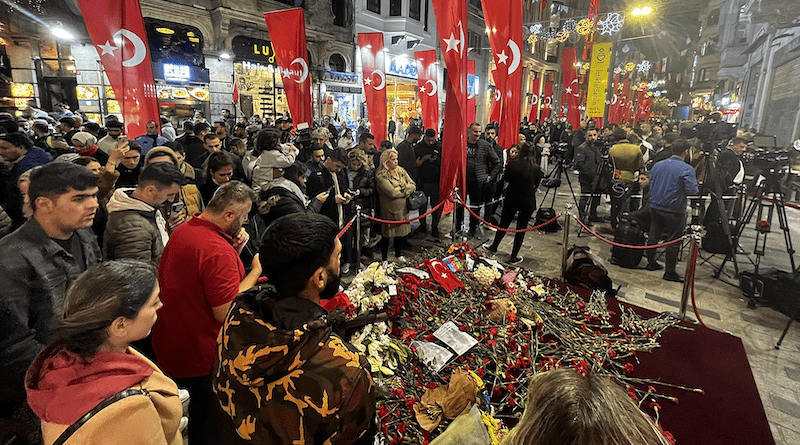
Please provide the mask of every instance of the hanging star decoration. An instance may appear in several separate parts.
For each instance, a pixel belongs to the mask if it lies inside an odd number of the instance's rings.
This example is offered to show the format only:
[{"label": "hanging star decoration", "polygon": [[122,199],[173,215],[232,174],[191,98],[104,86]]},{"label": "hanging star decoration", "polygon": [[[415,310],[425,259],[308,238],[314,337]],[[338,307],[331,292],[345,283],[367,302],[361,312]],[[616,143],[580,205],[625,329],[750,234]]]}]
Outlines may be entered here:
[{"label": "hanging star decoration", "polygon": [[614,73],[617,74],[621,73],[622,72],[622,68],[618,67],[614,68]]},{"label": "hanging star decoration", "polygon": [[537,35],[541,33],[542,31],[543,25],[540,23],[536,23],[532,25],[531,25],[529,29],[529,30],[532,34]]},{"label": "hanging star decoration", "polygon": [[649,83],[648,86],[650,89],[654,89],[658,87],[658,83],[657,81],[653,81]]},{"label": "hanging star decoration", "polygon": [[647,60],[644,60],[637,65],[636,66],[637,70],[641,73],[645,73],[649,72],[652,66],[652,63]]},{"label": "hanging star decoration", "polygon": [[631,72],[635,69],[637,65],[632,62],[630,62],[625,65],[625,70],[629,72]]},{"label": "hanging star decoration", "polygon": [[624,22],[622,16],[618,13],[609,13],[604,20],[598,21],[597,25],[601,35],[611,35],[620,31]]},{"label": "hanging star decoration", "polygon": [[580,68],[582,72],[585,72],[590,70],[590,63],[587,62],[587,63],[582,64]]},{"label": "hanging star decoration", "polygon": [[541,39],[546,40],[555,39],[557,36],[557,31],[553,29],[548,29],[550,30],[544,31],[540,34]]},{"label": "hanging star decoration", "polygon": [[647,92],[646,95],[646,97],[652,97],[654,93],[652,92]]},{"label": "hanging star decoration", "polygon": [[591,33],[593,29],[594,25],[593,20],[586,18],[581,20],[577,23],[576,32],[581,35],[587,35]]},{"label": "hanging star decoration", "polygon": [[573,19],[569,19],[564,22],[564,23],[562,27],[562,30],[567,32],[568,33],[576,32],[575,31],[577,27],[577,22]]},{"label": "hanging star decoration", "polygon": [[557,36],[556,34],[556,39],[561,42],[565,42],[569,38],[570,34],[569,32],[562,29],[563,30],[558,31]]},{"label": "hanging star decoration", "polygon": [[662,95],[661,91],[656,91],[652,94],[656,97],[660,97]]},{"label": "hanging star decoration", "polygon": [[535,45],[538,40],[538,38],[536,35],[532,34],[528,37],[527,41],[532,45]]}]

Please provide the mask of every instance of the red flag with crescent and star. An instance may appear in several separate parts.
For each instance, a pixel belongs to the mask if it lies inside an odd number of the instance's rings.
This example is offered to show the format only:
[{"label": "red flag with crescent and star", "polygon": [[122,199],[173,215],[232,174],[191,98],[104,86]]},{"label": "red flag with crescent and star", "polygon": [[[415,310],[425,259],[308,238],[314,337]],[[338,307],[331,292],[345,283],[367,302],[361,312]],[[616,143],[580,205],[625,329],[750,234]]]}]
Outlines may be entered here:
[{"label": "red flag with crescent and star", "polygon": [[[468,24],[467,15],[468,5],[467,1],[432,0],[442,55],[447,71],[448,83],[447,81],[444,127],[442,138],[442,155],[440,193],[442,199],[448,198],[455,187],[459,187],[460,196],[466,197],[466,148],[467,118],[467,32]],[[442,212],[446,213],[453,209],[452,203],[447,201]]]},{"label": "red flag with crescent and star", "polygon": [[437,58],[435,50],[415,52],[415,58],[419,63],[420,67],[418,71],[418,83],[420,94],[420,100],[422,111],[423,123],[426,129],[434,129],[438,135],[439,129],[439,105],[438,94],[439,88],[437,67],[436,64]]},{"label": "red flag with crescent and star", "polygon": [[580,90],[578,82],[577,69],[575,65],[576,61],[576,52],[575,48],[565,48],[562,52],[562,76],[564,88],[564,95],[567,101],[561,105],[567,108],[566,116],[568,121],[576,130],[580,125],[580,119],[581,115],[580,104]]},{"label": "red flag with crescent and star", "polygon": [[275,55],[275,59],[282,77],[283,84],[291,116],[295,127],[300,123],[306,123],[310,129],[313,119],[312,79],[309,71],[308,56],[306,45],[306,34],[304,18],[304,12],[302,8],[292,8],[284,10],[269,12],[264,15],[269,34]]},{"label": "red flag with crescent and star", "polygon": [[78,0],[91,40],[98,51],[102,65],[121,108],[127,135],[135,137],[146,133],[146,123],[150,121],[159,122],[159,113],[147,37],[138,0],[112,0],[100,2],[89,0]]},{"label": "red flag with crescent and star", "polygon": [[387,100],[385,71],[384,33],[358,33],[358,40],[362,63],[362,69],[363,83],[371,132],[375,137],[377,141],[383,141],[387,136]]},{"label": "red flag with crescent and star", "polygon": [[499,122],[501,118],[502,104],[502,96],[500,87],[496,85],[493,95],[493,99],[492,101],[489,122]]},{"label": "red flag with crescent and star", "polygon": [[533,79],[531,93],[532,91],[531,101],[531,105],[528,117],[528,122],[534,122],[538,119],[539,111],[540,78],[537,78]]},{"label": "red flag with crescent and star", "polygon": [[507,148],[517,142],[521,117],[522,63],[522,56],[521,52],[523,32],[523,9],[522,0],[489,1],[483,0],[482,6],[490,44],[497,69],[496,83],[500,88],[502,99],[502,108],[498,133],[498,142],[502,147]]},{"label": "red flag with crescent and star", "polygon": [[441,285],[448,293],[460,287],[465,288],[464,283],[458,279],[454,272],[452,272],[442,260],[436,259],[424,261],[431,273],[432,278]]},{"label": "red flag with crescent and star", "polygon": [[541,117],[542,122],[549,118],[551,113],[553,82],[545,82],[544,93],[542,98]]}]

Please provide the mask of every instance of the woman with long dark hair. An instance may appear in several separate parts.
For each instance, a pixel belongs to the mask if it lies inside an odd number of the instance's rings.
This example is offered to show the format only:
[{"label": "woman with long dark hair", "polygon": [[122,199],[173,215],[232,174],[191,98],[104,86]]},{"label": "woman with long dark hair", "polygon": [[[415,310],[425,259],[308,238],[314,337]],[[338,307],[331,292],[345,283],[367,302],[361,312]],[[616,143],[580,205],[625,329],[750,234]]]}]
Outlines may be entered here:
[{"label": "woman with long dark hair", "polygon": [[207,206],[213,196],[214,192],[223,184],[228,182],[232,179],[234,168],[234,162],[226,152],[221,151],[219,152],[211,153],[204,163],[204,167],[203,182],[198,186],[203,202],[203,207]]},{"label": "woman with long dark hair", "polygon": [[[536,207],[535,192],[543,176],[542,171],[536,162],[534,148],[531,143],[525,143],[520,146],[519,157],[509,162],[506,168],[505,179],[508,183],[508,186],[502,212],[499,226],[504,229],[508,228],[515,215],[517,215],[517,230],[525,229]],[[511,264],[518,264],[522,262],[522,258],[518,256],[524,239],[525,232],[520,232],[515,234],[512,251],[507,262]],[[497,253],[498,247],[505,235],[505,231],[497,230],[493,244],[485,249],[493,254]]]},{"label": "woman with long dark hair", "polygon": [[66,294],[63,312],[52,333],[50,345],[41,352],[28,370],[25,383],[29,405],[41,420],[44,444],[52,444],[64,436],[63,444],[161,444],[178,445],[183,442],[179,428],[182,410],[177,385],[154,364],[131,347],[131,343],[146,337],[152,329],[161,305],[155,268],[147,263],[133,260],[120,260],[101,263],[90,267],[76,279]]}]

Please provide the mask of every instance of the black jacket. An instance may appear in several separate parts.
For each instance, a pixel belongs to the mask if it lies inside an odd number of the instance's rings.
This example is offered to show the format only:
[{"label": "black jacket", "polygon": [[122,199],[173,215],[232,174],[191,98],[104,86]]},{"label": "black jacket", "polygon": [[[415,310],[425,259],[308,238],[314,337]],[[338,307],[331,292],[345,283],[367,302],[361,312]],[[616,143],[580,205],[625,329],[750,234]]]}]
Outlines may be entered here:
[{"label": "black jacket", "polygon": [[376,182],[374,170],[368,169],[366,167],[362,166],[358,171],[349,189],[355,191],[360,191],[359,195],[353,199],[353,204],[358,204],[361,208],[363,212],[373,208],[376,194]]},{"label": "black jacket", "polygon": [[[309,176],[306,186],[307,187],[306,194],[310,197],[314,197],[318,194],[329,189],[334,185],[333,178],[328,169],[323,167],[322,170],[314,172]],[[328,216],[337,224],[339,224],[338,210],[335,200],[335,188],[330,190],[328,198],[321,206],[319,213]],[[339,184],[340,193],[344,195],[348,188],[348,181],[345,173],[343,170],[335,174]],[[343,204],[343,217],[346,221],[349,215],[349,211],[348,206]]]},{"label": "black jacket", "polygon": [[419,159],[424,157],[429,154],[435,155],[435,160],[423,162],[419,167],[418,170],[419,183],[430,184],[440,184],[441,160],[441,154],[442,150],[440,142],[435,142],[432,146],[422,142],[415,147],[415,156]]},{"label": "black jacket", "polygon": [[55,317],[62,309],[67,289],[77,276],[91,265],[100,262],[101,254],[94,233],[89,228],[76,230],[75,235],[80,244],[83,259],[79,261],[49,237],[35,219],[31,218],[16,231],[0,240],[0,290],[0,379],[0,400],[12,403],[24,400],[25,396],[23,381],[28,366],[49,341]]},{"label": "black jacket", "polygon": [[535,205],[535,193],[537,188],[543,177],[543,174],[540,167],[534,163],[520,159],[516,159],[508,163],[505,174],[505,178],[508,183],[506,195],[506,200],[512,202],[525,203]]},{"label": "black jacket", "polygon": [[575,154],[575,166],[579,172],[579,182],[582,184],[591,184],[597,174],[597,171],[602,159],[599,149],[584,142],[577,147]]},{"label": "black jacket", "polygon": [[270,202],[271,204],[265,213],[261,213],[261,208],[259,213],[264,223],[263,227],[268,227],[272,222],[281,217],[290,214],[311,212],[318,213],[323,203],[312,197],[310,204],[306,207],[304,200],[294,192],[282,186],[275,186],[261,192],[260,197],[262,202]]},{"label": "black jacket", "polygon": [[203,141],[195,136],[188,136],[185,141],[184,146],[186,157],[186,161],[195,168],[201,168],[203,163],[207,156],[207,152]]},{"label": "black jacket", "polygon": [[467,144],[467,171],[469,176],[470,172],[474,172],[474,179],[481,184],[485,183],[487,176],[491,177],[491,182],[495,181],[500,171],[502,164],[491,144],[481,138],[474,144]]}]

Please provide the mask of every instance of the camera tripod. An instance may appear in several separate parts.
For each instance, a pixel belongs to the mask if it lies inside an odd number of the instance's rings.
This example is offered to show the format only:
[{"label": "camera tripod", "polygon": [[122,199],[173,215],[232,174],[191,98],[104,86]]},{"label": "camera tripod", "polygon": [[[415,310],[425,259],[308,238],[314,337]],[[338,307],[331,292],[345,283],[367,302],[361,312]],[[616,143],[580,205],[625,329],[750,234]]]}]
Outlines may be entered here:
[{"label": "camera tripod", "polygon": [[[587,225],[591,225],[590,215],[593,201],[600,202],[602,194],[607,192],[612,180],[613,171],[614,169],[607,150],[601,151],[601,159],[592,181],[590,195],[583,206],[578,206],[579,213],[581,218],[587,220],[583,222]],[[582,234],[583,228],[579,226],[578,237]],[[581,189],[581,194],[585,193]]]},{"label": "camera tripod", "polygon": [[[783,232],[786,250],[789,255],[792,273],[797,270],[794,258],[794,251],[791,239],[784,202],[784,195],[780,187],[780,167],[770,166],[766,172],[762,172],[763,180],[757,183],[753,196],[750,200],[743,216],[738,223],[731,243],[735,249],[738,244],[745,227],[751,220],[757,210],[756,238],[753,252],[756,256],[752,281],[749,291],[749,298],[748,307],[755,308],[757,299],[763,296],[757,294],[757,286],[759,275],[760,260],[765,254],[766,243],[774,215],[777,214],[780,227]],[[715,277],[717,277],[727,261],[732,258],[735,264],[735,250],[732,250],[725,259],[717,271]]]},{"label": "camera tripod", "polygon": [[568,174],[564,174],[567,170],[565,166],[565,161],[563,157],[559,156],[555,164],[542,180],[541,185],[547,188],[541,202],[544,207],[548,195],[552,189],[553,191],[550,207],[554,209],[554,202],[557,194],[555,190],[561,185],[561,180],[562,176],[565,177],[575,204],[576,208],[578,208],[578,204],[570,178]]}]

